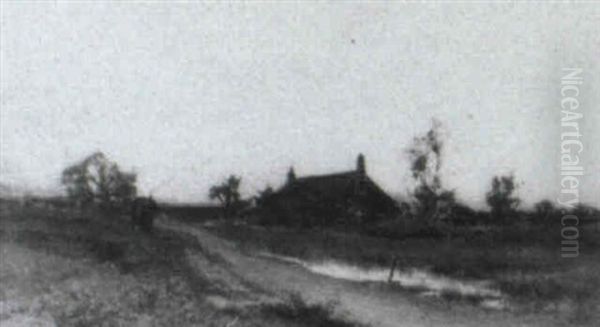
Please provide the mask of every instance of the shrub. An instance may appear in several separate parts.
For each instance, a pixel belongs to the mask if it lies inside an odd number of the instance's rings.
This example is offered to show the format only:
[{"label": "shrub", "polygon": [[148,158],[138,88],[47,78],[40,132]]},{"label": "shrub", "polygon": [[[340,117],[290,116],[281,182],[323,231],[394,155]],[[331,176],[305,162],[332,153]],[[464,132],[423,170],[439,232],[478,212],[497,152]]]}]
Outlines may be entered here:
[{"label": "shrub", "polygon": [[262,312],[267,315],[273,315],[279,318],[282,318],[292,322],[304,325],[318,327],[355,327],[361,325],[332,317],[335,305],[331,302],[324,304],[307,304],[302,297],[296,293],[292,293],[286,301],[281,303],[262,306]]}]

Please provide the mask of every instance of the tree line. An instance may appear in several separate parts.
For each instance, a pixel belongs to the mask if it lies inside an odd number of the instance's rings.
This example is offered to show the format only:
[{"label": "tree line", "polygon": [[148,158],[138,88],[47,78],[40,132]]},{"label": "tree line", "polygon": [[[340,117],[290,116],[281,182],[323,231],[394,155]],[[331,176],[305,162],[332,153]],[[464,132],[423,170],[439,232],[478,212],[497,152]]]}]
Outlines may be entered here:
[{"label": "tree line", "polygon": [[[440,132],[441,124],[434,120],[432,126],[423,136],[415,137],[406,152],[410,161],[410,175],[414,182],[414,187],[410,199],[400,204],[401,214],[404,218],[417,219],[426,226],[434,226],[443,221],[450,221],[468,216],[477,216],[470,207],[457,201],[454,190],[447,189],[442,182],[441,170],[443,163],[443,153],[444,145]],[[63,170],[61,183],[65,186],[68,197],[76,204],[85,205],[94,203],[106,207],[121,208],[129,205],[138,197],[136,184],[137,178],[136,173],[123,171],[118,165],[101,152],[96,152]],[[524,215],[519,210],[521,201],[516,195],[518,184],[513,174],[502,176],[494,176],[485,198],[490,210],[486,215],[492,223],[509,224]],[[220,183],[213,186],[208,190],[208,198],[219,203],[223,210],[223,217],[228,218],[234,217],[253,202],[259,207],[275,191],[269,186],[250,199],[243,199],[240,193],[241,177],[232,174]],[[533,219],[539,222],[556,220],[562,211],[549,200],[544,200],[534,204]],[[588,207],[580,205],[574,209],[584,214],[595,211]]]}]

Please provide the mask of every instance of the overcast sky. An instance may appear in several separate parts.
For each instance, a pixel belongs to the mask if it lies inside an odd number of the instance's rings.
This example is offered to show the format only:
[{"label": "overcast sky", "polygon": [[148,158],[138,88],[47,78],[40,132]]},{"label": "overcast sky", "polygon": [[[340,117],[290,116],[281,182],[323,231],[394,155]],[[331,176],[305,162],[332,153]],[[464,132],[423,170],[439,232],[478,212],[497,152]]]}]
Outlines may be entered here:
[{"label": "overcast sky", "polygon": [[443,184],[466,202],[480,207],[493,175],[513,172],[522,183],[519,194],[528,203],[557,196],[560,191],[560,81],[564,67],[582,67],[584,80],[580,96],[581,106],[582,162],[586,171],[580,189],[582,200],[599,205],[600,177],[600,32],[600,5],[514,5],[432,5],[367,3],[249,4],[151,3],[20,3],[3,1],[1,9],[1,171],[2,183],[57,190],[62,168],[99,149],[126,169],[136,169],[142,193],[183,201],[207,201],[207,188],[232,173],[241,175],[246,196],[268,185],[280,186],[291,164],[299,176],[354,169],[357,153],[365,153],[368,173],[392,194],[404,193],[411,187],[406,150],[414,136],[426,133],[433,116],[442,122],[444,142]]}]

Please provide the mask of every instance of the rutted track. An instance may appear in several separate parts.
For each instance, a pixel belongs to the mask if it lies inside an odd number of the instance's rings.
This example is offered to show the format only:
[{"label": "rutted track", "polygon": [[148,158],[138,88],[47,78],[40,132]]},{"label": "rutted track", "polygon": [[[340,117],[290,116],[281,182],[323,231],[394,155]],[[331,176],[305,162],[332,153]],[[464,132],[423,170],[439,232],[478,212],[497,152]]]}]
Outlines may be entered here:
[{"label": "rutted track", "polygon": [[364,323],[374,326],[527,326],[555,326],[556,322],[546,317],[538,315],[491,311],[465,304],[433,305],[413,294],[392,289],[385,284],[371,283],[360,283],[340,280],[312,273],[295,265],[257,255],[246,255],[231,242],[216,236],[202,228],[188,225],[170,220],[165,220],[158,223],[159,227],[195,236],[203,247],[224,259],[223,263],[211,263],[222,265],[219,269],[225,269],[232,275],[242,278],[248,283],[273,294],[282,296],[290,292],[297,292],[308,301],[323,302],[333,301],[337,304],[335,313],[347,319]]}]

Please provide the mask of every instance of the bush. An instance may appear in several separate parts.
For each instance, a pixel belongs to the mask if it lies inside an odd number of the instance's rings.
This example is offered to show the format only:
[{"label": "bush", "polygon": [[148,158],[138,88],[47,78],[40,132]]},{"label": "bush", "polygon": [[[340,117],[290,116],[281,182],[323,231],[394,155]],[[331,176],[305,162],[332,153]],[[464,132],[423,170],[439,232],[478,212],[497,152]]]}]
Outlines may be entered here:
[{"label": "bush", "polygon": [[302,297],[296,293],[292,293],[289,297],[286,302],[276,304],[266,305],[262,307],[262,312],[267,315],[273,315],[279,318],[282,318],[292,322],[304,325],[318,327],[355,327],[361,325],[336,318],[333,315],[335,305],[331,302],[324,304],[307,304]]}]

